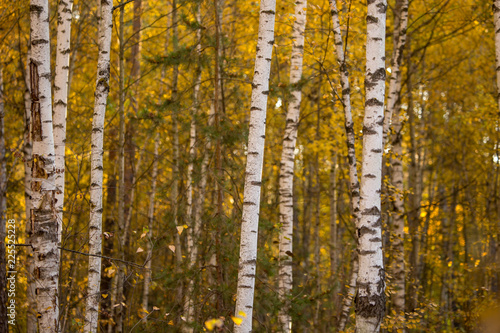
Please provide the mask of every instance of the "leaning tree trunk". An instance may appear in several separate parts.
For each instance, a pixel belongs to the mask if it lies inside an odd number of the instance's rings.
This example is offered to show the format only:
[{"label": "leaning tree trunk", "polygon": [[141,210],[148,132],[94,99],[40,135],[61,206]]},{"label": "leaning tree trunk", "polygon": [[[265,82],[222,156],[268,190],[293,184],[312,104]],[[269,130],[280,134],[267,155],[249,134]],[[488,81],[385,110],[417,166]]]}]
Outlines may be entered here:
[{"label": "leaning tree trunk", "polygon": [[32,173],[31,187],[32,193],[32,208],[30,213],[31,233],[31,243],[34,255],[34,277],[36,281],[36,289],[37,317],[38,329],[42,332],[57,332],[59,324],[58,286],[60,253],[58,247],[58,241],[59,225],[55,208],[55,194],[54,141],[52,123],[51,78],[50,63],[49,9],[48,0],[32,0],[30,5],[31,39],[30,81],[31,99],[31,139],[33,146]]},{"label": "leaning tree trunk", "polygon": [[[401,74],[401,67],[404,49],[406,42],[406,33],[408,18],[408,0],[398,0],[396,6],[394,34],[393,32],[394,45],[391,64],[391,74],[389,86],[389,93],[387,97],[387,107],[385,111],[384,128],[383,133],[384,137],[383,146],[385,144],[390,122],[392,116],[392,121],[393,131],[391,137],[392,155],[390,161],[392,167],[391,178],[391,182],[394,187],[392,223],[391,229],[391,247],[394,258],[390,268],[391,274],[394,280],[394,290],[392,294],[392,302],[397,316],[403,320],[397,322],[404,322],[405,313],[405,272],[404,231],[405,219],[403,191],[403,162],[402,158],[403,154],[402,141],[402,124],[400,118]],[[396,328],[405,331],[404,327],[400,328]]]},{"label": "leaning tree trunk", "polygon": [[84,332],[97,332],[99,303],[100,297],[101,268],[102,216],[103,209],[102,204],[103,166],[103,138],[106,104],[109,91],[110,65],[110,53],[111,43],[113,0],[101,0],[101,9],[99,25],[99,50],[93,119],[91,143],[91,172],[90,205],[91,207],[89,233],[89,252],[92,256],[89,259],[88,295],[87,299]]},{"label": "leaning tree trunk", "polygon": [[235,333],[252,332],[252,317],[257,255],[257,242],[261,188],[266,121],[267,102],[269,91],[269,81],[274,35],[275,12],[276,0],[261,0],[259,22],[259,29],[251,101],[248,146],[244,191],[241,238],[236,305],[236,314],[245,313],[241,324],[235,327]]},{"label": "leaning tree trunk", "polygon": [[381,194],[382,172],[385,79],[385,40],[386,12],[387,4],[385,0],[376,0],[368,3],[367,30],[365,92],[365,113],[364,118],[360,208],[360,219],[357,227],[359,268],[357,283],[356,310],[356,333],[368,333],[379,332],[385,309],[385,277],[382,247]]},{"label": "leaning tree trunk", "polygon": [[5,114],[4,107],[3,69],[0,66],[0,238],[0,316],[1,319],[0,324],[0,332],[8,332],[7,317],[7,290],[6,269],[7,265],[6,258],[6,248],[5,244],[6,234],[6,210],[7,206],[6,199],[7,184],[6,161],[6,150],[4,132],[4,118]]},{"label": "leaning tree trunk", "polygon": [[[59,1],[58,8],[57,47],[54,86],[54,123],[53,127],[54,133],[55,163],[56,172],[55,179],[57,190],[55,208],[58,215],[58,221],[62,227],[62,223],[64,202],[65,158],[66,124],[66,120],[68,97],[68,86],[69,70],[71,25],[73,0],[68,0],[64,1]],[[61,243],[62,232],[62,228],[59,229],[58,239]]]},{"label": "leaning tree trunk", "polygon": [[279,294],[280,300],[284,305],[280,307],[279,314],[279,319],[281,326],[282,332],[291,332],[291,326],[290,303],[289,299],[292,288],[292,284],[293,280],[292,276],[293,214],[293,194],[294,160],[301,100],[302,96],[300,82],[302,75],[304,44],[304,35],[306,23],[307,0],[297,0],[295,4],[295,20],[293,28],[292,39],[293,43],[290,70],[291,99],[287,110],[285,131],[283,139],[283,148],[281,156],[279,184],[279,214],[281,229],[279,239]]},{"label": "leaning tree trunk", "polygon": [[[351,109],[351,102],[349,74],[342,36],[338,11],[336,0],[330,0],[330,4],[337,60],[338,60],[340,68],[340,79],[342,90],[342,101],[345,119],[346,141],[348,151],[349,173],[349,187],[351,200],[350,200],[353,225],[357,226],[359,222],[359,217],[360,188],[357,169],[357,161],[355,147],[355,139],[354,124]],[[358,274],[358,260],[356,255],[351,262],[353,262],[348,291],[344,299],[340,315],[340,318],[338,327],[339,331],[343,331],[347,323],[352,302],[355,291]]]}]

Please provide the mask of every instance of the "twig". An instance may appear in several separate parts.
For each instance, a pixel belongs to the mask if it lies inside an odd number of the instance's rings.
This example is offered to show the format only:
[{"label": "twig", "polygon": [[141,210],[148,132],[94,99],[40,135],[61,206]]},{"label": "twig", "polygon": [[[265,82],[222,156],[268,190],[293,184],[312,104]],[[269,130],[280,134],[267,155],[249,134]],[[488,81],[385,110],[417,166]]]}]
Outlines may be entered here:
[{"label": "twig", "polygon": [[129,0],[123,3],[121,3],[115,6],[114,5],[112,9],[113,11],[115,10],[126,5],[127,4],[135,0]]},{"label": "twig", "polygon": [[[100,255],[91,254],[74,250],[68,249],[61,247],[57,247],[61,250],[70,252],[87,256],[95,257],[99,257],[105,259],[114,261],[118,261],[126,264],[132,266],[143,269],[145,268],[145,264],[143,265],[136,264],[136,263],[120,259],[110,257],[106,256]],[[33,248],[32,244],[12,244],[15,246],[25,246]]]}]

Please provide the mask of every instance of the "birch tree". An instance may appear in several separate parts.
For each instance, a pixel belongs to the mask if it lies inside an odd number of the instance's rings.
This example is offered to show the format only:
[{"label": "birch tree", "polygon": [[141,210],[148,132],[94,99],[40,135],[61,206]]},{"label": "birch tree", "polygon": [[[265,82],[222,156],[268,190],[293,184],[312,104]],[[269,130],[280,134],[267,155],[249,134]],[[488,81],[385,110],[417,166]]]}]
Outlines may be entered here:
[{"label": "birch tree", "polygon": [[32,206],[30,214],[31,232],[31,243],[34,255],[34,277],[36,281],[37,322],[39,330],[43,332],[57,332],[59,319],[58,296],[59,263],[60,257],[58,242],[59,225],[55,208],[55,192],[54,141],[52,123],[51,78],[50,60],[49,9],[47,0],[32,0],[30,5],[31,43],[30,77],[31,103],[31,139],[33,146],[32,167],[31,174]]},{"label": "birch tree", "polygon": [[[355,139],[354,124],[352,115],[351,98],[351,93],[348,67],[341,28],[336,0],[330,0],[330,6],[332,17],[332,28],[334,37],[336,57],[339,64],[340,77],[340,81],[342,89],[342,104],[344,111],[344,117],[345,121],[344,125],[346,133],[346,141],[348,153],[349,173],[349,183],[351,212],[353,225],[357,226],[359,221],[360,186],[359,181],[357,167],[357,160],[355,146]],[[344,330],[348,320],[350,310],[354,297],[358,272],[358,257],[354,255],[348,291],[343,303],[338,327],[340,331]]]},{"label": "birch tree", "polygon": [[[196,267],[198,251],[198,242],[200,225],[193,212],[193,180],[194,164],[196,156],[196,133],[197,131],[196,122],[199,109],[199,98],[202,75],[202,70],[201,65],[198,65],[193,93],[193,103],[191,109],[190,139],[189,144],[189,160],[187,173],[187,203],[186,216],[189,228],[188,233],[188,248],[190,259],[190,269],[192,270]],[[194,279],[190,278],[186,292],[187,301],[185,301],[184,315],[187,323],[193,322],[194,316],[194,300],[192,295],[194,288]],[[201,29],[197,29],[197,40],[196,51],[198,56],[201,56]],[[199,3],[196,15],[197,22],[201,25],[201,6]],[[201,207],[195,206],[194,210],[201,210]],[[187,331],[193,331],[190,327]]]},{"label": "birch tree", "polygon": [[274,39],[274,29],[276,0],[261,0],[260,8],[258,38],[254,74],[252,85],[248,146],[245,177],[241,235],[236,304],[236,315],[244,313],[242,323],[234,328],[236,333],[252,332],[252,322],[253,304],[257,256],[257,242],[259,218],[260,198],[265,138],[267,102],[269,91],[269,80]]},{"label": "birch tree", "polygon": [[58,6],[57,44],[56,57],[54,87],[54,124],[53,128],[54,132],[55,164],[56,171],[55,176],[56,188],[57,186],[55,208],[58,215],[58,220],[61,226],[58,236],[58,241],[61,242],[62,230],[62,224],[64,201],[65,171],[65,152],[66,130],[67,105],[68,101],[68,86],[70,53],[70,43],[72,12],[73,0],[60,0]]},{"label": "birch tree", "polygon": [[100,7],[99,32],[99,49],[95,95],[94,110],[92,124],[91,151],[91,175],[90,202],[91,210],[90,215],[89,238],[89,259],[88,295],[86,304],[85,323],[84,332],[97,332],[99,303],[100,297],[101,259],[100,257],[102,248],[102,216],[103,208],[102,204],[103,172],[103,145],[104,123],[107,99],[109,92],[110,64],[110,52],[111,46],[112,24],[113,0],[101,0]]},{"label": "birch tree", "polygon": [[[392,167],[391,178],[391,182],[394,187],[393,215],[391,231],[392,237],[391,246],[394,257],[394,261],[391,265],[391,271],[394,281],[394,291],[392,295],[392,300],[397,316],[404,318],[405,304],[405,273],[404,230],[405,220],[404,216],[403,181],[403,163],[402,158],[403,154],[402,141],[402,123],[400,118],[401,72],[401,65],[403,56],[403,52],[406,42],[406,33],[408,18],[408,0],[399,0],[396,4],[395,21],[394,34],[393,32],[394,45],[391,63],[391,75],[389,85],[389,92],[387,98],[387,105],[385,113],[384,127],[389,127],[389,121],[388,117],[392,117],[392,130],[391,141],[392,151],[390,162]],[[388,129],[384,128],[384,136],[388,135]]]},{"label": "birch tree", "polygon": [[291,99],[287,110],[285,131],[284,135],[280,166],[279,189],[279,212],[280,222],[279,251],[279,292],[280,300],[284,305],[280,307],[279,318],[283,332],[290,332],[292,323],[290,312],[290,302],[287,300],[291,293],[293,280],[292,271],[293,236],[293,184],[295,160],[294,160],[301,101],[302,95],[300,82],[302,75],[304,44],[304,35],[306,24],[307,0],[297,0],[295,3],[295,19],[293,27],[292,38],[293,42],[290,69]]},{"label": "birch tree", "polygon": [[[30,138],[31,108],[30,77],[29,62],[31,58],[31,47],[29,42],[26,60],[26,62],[20,64],[21,70],[25,69],[25,83],[24,102],[25,106],[24,113],[24,142],[23,146],[24,166],[24,186],[26,229],[27,236],[31,235],[31,223],[29,222],[31,209],[31,170],[32,146]],[[27,278],[27,290],[26,292],[28,305],[26,331],[30,333],[36,332],[36,310],[35,291],[36,287],[34,277],[34,261],[32,253],[28,253],[26,266],[28,271]]]},{"label": "birch tree", "polygon": [[362,166],[360,194],[360,219],[357,227],[358,243],[359,269],[357,283],[356,310],[356,333],[379,332],[385,309],[385,278],[382,248],[381,196],[383,138],[384,104],[386,70],[385,65],[385,36],[387,4],[385,0],[368,1],[367,24],[366,57],[365,90],[365,110],[363,132]]}]

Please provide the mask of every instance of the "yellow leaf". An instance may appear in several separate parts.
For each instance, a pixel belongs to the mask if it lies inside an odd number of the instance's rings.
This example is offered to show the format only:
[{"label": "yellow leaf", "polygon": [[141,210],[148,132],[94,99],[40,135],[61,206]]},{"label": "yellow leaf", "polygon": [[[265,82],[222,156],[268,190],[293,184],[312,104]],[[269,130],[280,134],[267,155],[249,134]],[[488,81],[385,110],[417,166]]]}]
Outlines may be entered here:
[{"label": "yellow leaf", "polygon": [[188,227],[189,226],[185,224],[183,225],[184,229],[187,229]]},{"label": "yellow leaf", "polygon": [[239,311],[238,314],[240,316],[246,318],[247,316],[245,312],[241,311]]},{"label": "yellow leaf", "polygon": [[238,317],[231,316],[231,318],[236,325],[241,325],[241,324],[243,320],[242,318],[238,318]]},{"label": "yellow leaf", "polygon": [[140,247],[139,247],[136,252],[137,253],[143,252],[145,250],[143,249]]},{"label": "yellow leaf", "polygon": [[105,300],[108,296],[108,294],[102,294],[102,296]]},{"label": "yellow leaf", "polygon": [[174,324],[173,320],[171,320],[168,322],[168,326],[169,325],[173,326]]},{"label": "yellow leaf", "polygon": [[205,321],[205,324],[206,328],[210,331],[212,331],[215,327],[220,328],[222,327],[224,323],[223,322],[221,319],[212,319]]},{"label": "yellow leaf", "polygon": [[184,227],[182,226],[177,226],[176,228],[178,232],[179,235],[181,235],[181,234],[184,229]]}]

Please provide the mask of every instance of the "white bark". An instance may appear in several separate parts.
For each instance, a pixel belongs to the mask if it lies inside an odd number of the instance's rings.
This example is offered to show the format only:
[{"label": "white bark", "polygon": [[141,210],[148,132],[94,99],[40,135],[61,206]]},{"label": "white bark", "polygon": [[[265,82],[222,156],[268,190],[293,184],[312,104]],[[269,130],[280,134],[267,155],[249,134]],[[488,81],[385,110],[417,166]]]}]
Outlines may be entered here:
[{"label": "white bark", "polygon": [[292,321],[291,321],[289,296],[291,292],[293,279],[292,275],[293,231],[293,199],[294,155],[297,138],[298,123],[300,112],[301,98],[302,96],[300,82],[302,75],[304,44],[304,35],[306,24],[307,0],[297,0],[295,3],[295,21],[293,27],[292,38],[293,42],[290,69],[291,99],[289,103],[286,118],[286,122],[280,166],[279,189],[279,212],[280,222],[279,251],[279,293],[280,301],[284,304],[280,307],[279,316],[280,325],[283,332],[291,332]]},{"label": "white bark", "polygon": [[[401,68],[403,53],[406,42],[406,33],[408,18],[408,0],[398,0],[395,13],[396,16],[393,36],[394,42],[394,46],[391,63],[391,74],[387,99],[387,106],[385,112],[383,139],[383,145],[385,145],[390,127],[391,119],[393,130],[391,136],[392,155],[390,162],[392,167],[391,178],[391,182],[394,187],[393,216],[391,230],[391,247],[394,258],[390,270],[394,280],[394,290],[391,297],[397,316],[404,319],[405,303],[405,273],[404,250],[404,203],[403,194],[404,190],[403,185],[402,136],[401,132],[402,128],[402,124],[400,118],[400,106],[401,84],[402,79]],[[405,328],[401,328],[404,333]]]},{"label": "white bark", "polygon": [[257,255],[257,242],[259,218],[260,198],[265,138],[266,116],[269,80],[274,37],[275,10],[276,0],[261,0],[259,22],[259,29],[251,101],[249,131],[248,148],[245,178],[240,250],[238,278],[236,306],[236,316],[241,312],[246,314],[241,324],[235,327],[235,333],[252,332],[252,317]]},{"label": "white bark", "polygon": [[[73,0],[59,0],[58,9],[57,42],[54,88],[54,123],[53,127],[54,133],[55,163],[56,172],[55,177],[56,188],[57,187],[55,208],[58,215],[58,220],[62,227],[62,224],[64,202],[65,158],[66,124],[68,96],[68,86],[70,53],[70,43],[72,12]],[[58,240],[61,243],[62,232],[62,228],[59,229]]]},{"label": "white bark", "polygon": [[[188,249],[190,257],[189,263],[189,267],[191,271],[196,267],[197,262],[199,227],[199,221],[194,218],[193,209],[193,177],[194,163],[196,156],[196,119],[198,112],[199,95],[202,75],[201,65],[198,66],[196,79],[193,94],[193,102],[191,114],[189,153],[189,159],[187,181],[187,207],[186,216],[189,228],[188,233]],[[191,323],[194,318],[194,301],[193,297],[194,283],[194,278],[190,278],[186,292],[187,301],[184,304],[184,313],[187,323]],[[197,29],[197,42],[196,51],[201,56],[201,30]],[[197,22],[201,25],[201,14],[200,10],[201,6],[199,4],[196,16]],[[187,328],[187,332],[193,332],[192,328]],[[201,210],[201,208],[196,206],[194,210]]]},{"label": "white bark", "polygon": [[356,333],[379,332],[385,309],[385,278],[382,248],[381,195],[383,140],[384,103],[385,87],[385,33],[387,4],[385,0],[368,1],[366,60],[365,95],[365,110],[363,132],[363,140],[360,209],[360,219],[357,227],[359,268],[357,284],[356,311]]},{"label": "white bark", "polygon": [[[93,119],[91,143],[91,173],[90,204],[91,208],[89,232],[89,253],[97,256],[101,255],[102,230],[102,214],[103,210],[102,203],[103,169],[103,137],[106,106],[107,99],[109,92],[111,36],[112,32],[112,16],[113,0],[101,0],[100,9],[99,32],[99,50]],[[86,307],[84,332],[97,332],[98,316],[100,293],[101,271],[101,258],[92,256],[89,259],[89,273],[88,294]]]},{"label": "white bark", "polygon": [[[28,236],[32,234],[30,221],[31,203],[31,170],[32,148],[30,137],[31,109],[30,77],[29,62],[31,58],[31,46],[28,45],[25,80],[26,88],[24,95],[25,108],[24,123],[24,143],[23,147],[24,163],[25,208],[26,232]],[[26,264],[28,273],[27,276],[27,300],[28,304],[27,315],[27,322],[26,329],[27,333],[36,333],[36,310],[35,291],[36,287],[34,277],[34,259],[31,250],[27,255],[27,262]]]},{"label": "white bark", "polygon": [[34,277],[36,281],[37,321],[39,330],[43,332],[57,332],[59,319],[58,296],[59,263],[60,257],[58,246],[58,238],[59,226],[55,210],[54,143],[52,123],[50,48],[48,0],[31,0],[30,10],[31,32],[31,60],[30,64],[31,116],[32,120],[31,129],[31,139],[33,146],[32,173],[31,187],[32,193],[32,206],[30,214],[31,230],[31,243],[34,255]]},{"label": "white bark", "polygon": [[406,33],[408,21],[408,10],[409,4],[408,0],[397,0],[400,2],[397,5],[400,9],[395,21],[400,23],[395,26],[394,37],[394,47],[391,62],[391,75],[389,85],[389,91],[387,97],[387,106],[385,113],[383,132],[383,144],[385,145],[387,141],[393,113],[400,99],[400,95],[402,82],[401,66],[404,48],[406,43],[407,35]]},{"label": "white bark", "polygon": [[[359,225],[359,217],[360,187],[357,169],[357,161],[355,149],[355,139],[354,124],[351,111],[350,88],[349,75],[344,48],[340,23],[336,0],[330,0],[330,4],[337,60],[339,61],[340,79],[342,90],[342,101],[345,119],[346,140],[348,151],[349,173],[349,187],[351,196],[350,200],[353,225]],[[348,292],[344,299],[339,322],[339,331],[343,331],[345,328],[354,296],[358,274],[358,263],[357,258],[353,258],[353,267],[351,273]]]},{"label": "white bark", "polygon": [[356,291],[356,282],[358,275],[358,270],[359,268],[358,259],[356,255],[352,259],[352,268],[350,276],[347,294],[344,299],[344,301],[342,306],[340,318],[338,327],[339,327],[338,331],[342,333],[345,329],[349,316],[351,309],[352,301],[354,300]]}]

